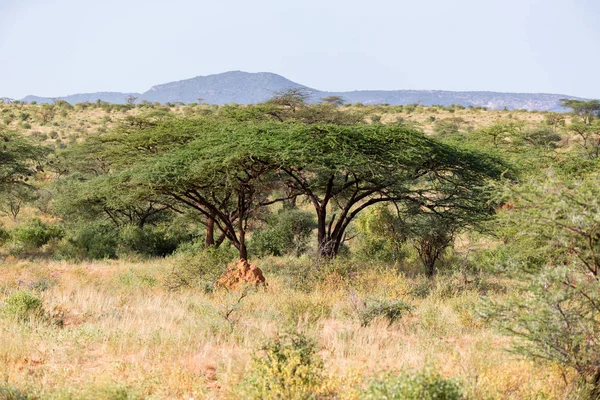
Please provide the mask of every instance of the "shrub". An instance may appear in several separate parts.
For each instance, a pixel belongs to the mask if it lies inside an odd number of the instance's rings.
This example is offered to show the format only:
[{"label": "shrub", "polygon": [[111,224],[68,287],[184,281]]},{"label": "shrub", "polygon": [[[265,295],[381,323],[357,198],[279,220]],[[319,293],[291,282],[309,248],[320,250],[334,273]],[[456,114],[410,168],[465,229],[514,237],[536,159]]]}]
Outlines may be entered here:
[{"label": "shrub", "polygon": [[540,128],[533,129],[525,132],[525,140],[534,146],[538,146],[550,148],[555,148],[562,139],[560,135],[551,129],[549,128],[540,127]]},{"label": "shrub", "polygon": [[308,240],[312,232],[316,225],[314,219],[313,214],[303,211],[295,209],[284,209],[279,212],[270,216],[267,219],[267,228],[253,233],[250,245],[251,249],[257,256],[262,257],[269,255],[280,256],[286,254],[294,253],[298,255],[306,251]]},{"label": "shrub", "polygon": [[170,231],[167,226],[157,226],[159,227],[147,226],[140,228],[132,224],[121,229],[119,233],[119,246],[126,251],[132,251],[143,255],[163,257],[173,253],[183,241],[192,239],[188,235],[181,231],[177,232]]},{"label": "shrub", "polygon": [[363,391],[361,398],[366,399],[389,400],[457,400],[465,398],[460,385],[457,381],[450,379],[445,379],[437,373],[427,370],[413,375],[405,373],[400,375],[389,374],[375,379],[370,382],[368,388]]},{"label": "shrub", "polygon": [[28,290],[21,290],[11,293],[5,300],[5,305],[2,309],[2,312],[9,317],[19,321],[26,321],[30,319],[42,317],[44,313],[42,301],[36,294]]},{"label": "shrub", "polygon": [[12,236],[13,240],[23,245],[26,249],[39,248],[53,239],[60,239],[64,234],[63,230],[58,226],[45,223],[36,218],[23,225],[19,226],[12,231]]},{"label": "shrub", "polygon": [[198,285],[206,291],[211,291],[221,274],[226,271],[227,264],[234,260],[237,254],[234,248],[230,247],[222,246],[218,248],[212,247],[204,249],[200,252],[196,253],[190,253],[182,250],[173,256],[173,268],[170,274],[166,278],[165,284],[172,290],[184,287],[188,287]]},{"label": "shrub", "polygon": [[10,234],[6,229],[1,226],[0,227],[0,244],[2,244],[9,240],[10,238]]},{"label": "shrub", "polygon": [[43,277],[42,277],[31,282],[28,286],[31,289],[40,292],[46,291],[56,284],[56,281],[48,279],[49,278]]},{"label": "shrub", "polygon": [[375,114],[370,116],[372,123],[377,124],[381,123],[382,116],[377,114]]},{"label": "shrub", "polygon": [[244,391],[247,397],[261,399],[307,399],[316,398],[321,387],[323,378],[323,362],[316,352],[316,346],[313,341],[299,334],[288,334],[269,342],[253,357],[249,371],[244,382]]},{"label": "shrub", "polygon": [[57,258],[71,260],[97,259],[116,258],[116,254],[118,231],[111,225],[100,223],[94,223],[76,227],[71,230],[67,231],[66,235],[59,243],[55,254]]},{"label": "shrub", "polygon": [[394,263],[406,256],[403,246],[407,238],[407,232],[401,220],[393,214],[387,206],[376,206],[364,211],[358,218],[356,224],[356,228],[359,234],[359,246],[357,252],[357,256],[361,259],[376,260]]},{"label": "shrub", "polygon": [[369,325],[375,318],[380,317],[386,318],[388,322],[388,326],[392,325],[395,321],[401,318],[406,313],[411,311],[414,307],[401,300],[378,300],[366,305],[359,313],[359,315],[361,326],[365,327]]},{"label": "shrub", "polygon": [[461,125],[465,122],[460,118],[451,118],[437,121],[434,125],[433,130],[435,134],[439,137],[445,137],[449,136],[454,135],[460,132]]}]

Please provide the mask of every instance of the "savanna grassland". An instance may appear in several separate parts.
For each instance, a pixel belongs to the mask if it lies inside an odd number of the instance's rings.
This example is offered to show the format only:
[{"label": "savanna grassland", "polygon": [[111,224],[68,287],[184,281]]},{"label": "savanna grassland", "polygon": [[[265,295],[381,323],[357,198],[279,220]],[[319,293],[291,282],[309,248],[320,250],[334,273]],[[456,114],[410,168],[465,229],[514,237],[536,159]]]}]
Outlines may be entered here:
[{"label": "savanna grassland", "polygon": [[[570,114],[450,107],[339,105],[333,98],[319,105],[306,105],[300,93],[291,91],[255,107],[166,104],[111,105],[106,103],[0,104],[0,135],[5,141],[0,156],[0,399],[193,399],[263,398],[286,399],[593,399],[600,394],[600,291],[598,173],[600,126],[595,102],[569,103]],[[241,257],[261,269],[267,284],[218,285],[220,277]]]}]

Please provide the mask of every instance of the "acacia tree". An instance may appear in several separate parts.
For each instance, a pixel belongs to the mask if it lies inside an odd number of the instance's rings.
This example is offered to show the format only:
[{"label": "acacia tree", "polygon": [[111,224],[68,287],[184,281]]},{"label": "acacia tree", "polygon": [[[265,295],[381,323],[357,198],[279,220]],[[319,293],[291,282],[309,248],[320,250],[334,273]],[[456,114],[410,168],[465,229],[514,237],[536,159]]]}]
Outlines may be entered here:
[{"label": "acacia tree", "polygon": [[330,104],[337,106],[340,106],[344,104],[344,101],[342,97],[333,95],[332,96],[328,96],[323,98],[321,98],[321,101],[325,103]]},{"label": "acacia tree", "polygon": [[409,204],[437,213],[451,209],[462,210],[462,216],[469,212],[485,213],[489,211],[485,203],[484,183],[486,179],[499,177],[501,170],[500,165],[496,160],[474,153],[460,150],[428,139],[421,133],[402,127],[393,127],[381,125],[357,125],[353,126],[284,124],[269,127],[257,139],[263,141],[262,147],[265,154],[259,155],[265,163],[276,166],[280,180],[293,192],[307,197],[314,207],[317,218],[317,235],[319,255],[329,257],[336,256],[345,239],[346,230],[352,221],[365,209],[376,204],[390,202]]},{"label": "acacia tree", "polygon": [[42,170],[42,158],[47,154],[48,150],[42,147],[33,145],[27,140],[21,136],[15,133],[5,132],[0,132],[0,194],[7,190],[14,189],[15,185],[23,187],[31,187],[28,183],[31,176],[37,171]]},{"label": "acacia tree", "polygon": [[[175,204],[191,208],[206,217],[208,228],[217,227],[229,241],[238,249],[240,258],[246,259],[248,255],[246,241],[246,235],[249,219],[259,207],[278,201],[280,199],[269,199],[268,195],[276,183],[270,179],[274,166],[262,162],[254,156],[257,149],[252,141],[252,126],[230,125],[223,125],[217,129],[209,129],[205,126],[196,139],[183,146],[149,159],[132,170],[134,182],[138,185],[150,189],[153,193],[171,198]],[[207,235],[213,235],[210,230]]]},{"label": "acacia tree", "polygon": [[310,93],[308,89],[301,87],[295,87],[297,88],[292,88],[282,91],[276,93],[272,98],[267,101],[267,104],[271,104],[279,106],[287,107],[293,112],[302,107],[306,106],[306,103],[310,96]]},{"label": "acacia tree", "polygon": [[561,106],[565,108],[570,108],[574,114],[580,116],[585,124],[591,124],[594,119],[600,117],[600,100],[592,100],[588,101],[573,99],[561,99]]},{"label": "acacia tree", "polygon": [[578,144],[585,155],[594,160],[600,156],[600,121],[596,120],[589,124],[581,123],[583,122],[574,122],[568,126],[568,130],[576,134],[579,138]]}]

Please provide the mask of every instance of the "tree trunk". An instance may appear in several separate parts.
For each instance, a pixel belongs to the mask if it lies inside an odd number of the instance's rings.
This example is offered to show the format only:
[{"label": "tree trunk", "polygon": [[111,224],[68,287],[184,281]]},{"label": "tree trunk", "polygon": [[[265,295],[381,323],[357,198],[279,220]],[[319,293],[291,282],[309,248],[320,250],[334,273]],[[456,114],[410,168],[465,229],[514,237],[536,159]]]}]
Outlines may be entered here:
[{"label": "tree trunk", "polygon": [[207,217],[206,226],[206,228],[205,247],[207,247],[215,245],[214,234],[214,226],[215,222],[213,217]]},{"label": "tree trunk", "polygon": [[436,260],[434,259],[432,260],[428,260],[426,272],[427,277],[432,278],[434,277],[436,272],[435,263]]},{"label": "tree trunk", "polygon": [[317,222],[318,244],[318,256],[321,257],[332,258],[336,255],[333,254],[333,247],[332,249],[330,238],[327,233],[327,215],[325,207],[317,208]]},{"label": "tree trunk", "polygon": [[245,244],[246,243],[240,243],[239,251],[239,255],[240,259],[245,260],[247,260],[248,257],[247,248]]},{"label": "tree trunk", "polygon": [[246,222],[242,216],[245,214],[241,211],[245,211],[240,207],[239,217],[238,222],[238,240],[239,244],[238,247],[240,259],[247,260],[248,255],[247,250],[245,239],[246,232],[244,224]]}]

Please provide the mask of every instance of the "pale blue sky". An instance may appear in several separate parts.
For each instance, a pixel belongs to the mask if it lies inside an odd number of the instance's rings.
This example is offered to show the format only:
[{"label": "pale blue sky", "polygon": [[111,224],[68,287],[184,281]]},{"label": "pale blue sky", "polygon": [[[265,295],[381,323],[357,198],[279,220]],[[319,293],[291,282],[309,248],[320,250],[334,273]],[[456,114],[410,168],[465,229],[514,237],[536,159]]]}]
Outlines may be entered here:
[{"label": "pale blue sky", "polygon": [[56,96],[85,92],[104,91],[142,92],[157,84],[232,70],[275,72],[299,83],[323,90],[391,89],[491,90],[495,91],[559,93],[600,99],[600,0],[375,0],[219,0],[0,0],[0,96],[19,98],[29,94]]}]

